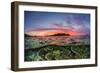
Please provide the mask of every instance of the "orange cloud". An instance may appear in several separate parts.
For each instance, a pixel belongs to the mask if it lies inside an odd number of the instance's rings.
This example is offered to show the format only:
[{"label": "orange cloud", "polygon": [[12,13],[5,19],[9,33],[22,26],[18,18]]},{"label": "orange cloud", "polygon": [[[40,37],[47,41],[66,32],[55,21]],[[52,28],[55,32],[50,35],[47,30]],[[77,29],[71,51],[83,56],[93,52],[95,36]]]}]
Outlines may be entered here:
[{"label": "orange cloud", "polygon": [[65,30],[61,29],[57,30],[59,29],[55,30],[57,29],[53,30],[45,30],[39,31],[41,30],[37,31],[39,30],[34,31],[36,30],[25,33],[28,34],[32,36],[46,36],[55,34],[59,33],[63,33],[73,35],[80,35],[80,33],[76,31],[68,30],[63,29]]}]

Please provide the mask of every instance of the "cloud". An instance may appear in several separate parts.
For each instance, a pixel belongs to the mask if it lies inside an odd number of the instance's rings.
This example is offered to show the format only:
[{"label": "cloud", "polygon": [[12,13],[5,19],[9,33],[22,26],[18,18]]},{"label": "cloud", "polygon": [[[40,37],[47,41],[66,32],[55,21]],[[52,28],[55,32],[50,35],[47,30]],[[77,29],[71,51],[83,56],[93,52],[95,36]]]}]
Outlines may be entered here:
[{"label": "cloud", "polygon": [[85,27],[87,26],[81,25],[73,24],[75,25],[71,24],[65,24],[67,25],[63,24],[52,24],[51,27],[46,27],[48,28],[44,27],[46,28],[41,27],[43,28],[36,28],[29,30],[31,31],[29,31],[25,33],[29,34],[37,36],[35,35],[40,36],[42,36],[49,35],[57,33],[68,33],[72,35],[82,35],[89,34],[89,32],[90,32],[88,28]]}]

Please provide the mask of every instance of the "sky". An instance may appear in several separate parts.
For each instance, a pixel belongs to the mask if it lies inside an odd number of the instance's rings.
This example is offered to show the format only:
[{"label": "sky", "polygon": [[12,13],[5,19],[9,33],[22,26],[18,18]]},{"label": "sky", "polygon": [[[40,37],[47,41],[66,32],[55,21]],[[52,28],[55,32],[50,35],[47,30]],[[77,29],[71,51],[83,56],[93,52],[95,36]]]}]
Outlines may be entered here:
[{"label": "sky", "polygon": [[25,33],[33,36],[45,36],[54,34],[59,33],[63,33],[73,35],[85,35],[90,34],[90,14],[74,13],[68,13],[52,12],[47,12],[31,11],[24,11],[24,29]]}]

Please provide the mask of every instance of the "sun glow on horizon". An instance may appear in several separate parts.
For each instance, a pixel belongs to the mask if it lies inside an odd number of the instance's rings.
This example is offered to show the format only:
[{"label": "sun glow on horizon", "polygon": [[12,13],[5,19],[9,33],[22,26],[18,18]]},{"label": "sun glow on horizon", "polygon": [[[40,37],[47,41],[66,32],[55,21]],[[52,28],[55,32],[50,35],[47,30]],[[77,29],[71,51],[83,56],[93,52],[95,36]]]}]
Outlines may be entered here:
[{"label": "sun glow on horizon", "polygon": [[25,34],[27,34],[33,36],[47,36],[57,34],[64,34],[62,33],[66,34],[70,34],[70,36],[85,35],[90,35],[90,14],[76,13],[65,13],[61,12],[63,13],[59,12],[42,12],[38,11],[40,12],[36,11],[25,11],[24,14],[25,15],[24,18],[24,23],[25,27],[24,28]]},{"label": "sun glow on horizon", "polygon": [[76,35],[80,35],[82,34],[76,31],[71,31],[59,30],[44,30],[40,31],[36,30],[38,31],[32,31],[25,33],[32,36],[47,36],[57,34],[62,33],[72,35],[70,36]]}]

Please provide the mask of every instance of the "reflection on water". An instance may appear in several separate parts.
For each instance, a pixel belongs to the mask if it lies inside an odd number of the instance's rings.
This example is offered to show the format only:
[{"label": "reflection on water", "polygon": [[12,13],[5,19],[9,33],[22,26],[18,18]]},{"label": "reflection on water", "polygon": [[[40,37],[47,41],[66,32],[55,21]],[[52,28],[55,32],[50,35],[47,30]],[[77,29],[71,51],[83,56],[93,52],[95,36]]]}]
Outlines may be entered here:
[{"label": "reflection on water", "polygon": [[66,45],[75,44],[73,45],[82,44],[90,44],[90,37],[88,36],[34,36],[32,37],[25,37],[25,45],[26,49],[30,48],[29,45],[33,47],[31,48],[35,48],[46,45]]}]

